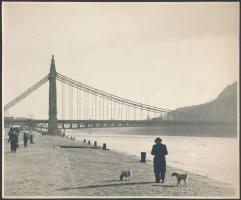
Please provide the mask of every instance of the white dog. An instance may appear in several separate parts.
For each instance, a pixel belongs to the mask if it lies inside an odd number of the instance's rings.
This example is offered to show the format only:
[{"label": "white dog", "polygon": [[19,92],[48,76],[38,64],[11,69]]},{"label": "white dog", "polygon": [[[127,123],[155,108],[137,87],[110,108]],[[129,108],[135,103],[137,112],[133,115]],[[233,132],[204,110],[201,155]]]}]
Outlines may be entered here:
[{"label": "white dog", "polygon": [[126,169],[128,170],[123,170],[121,173],[120,178],[121,182],[125,176],[127,181],[127,179],[130,180],[132,176],[132,170],[130,169]]},{"label": "white dog", "polygon": [[180,185],[181,185],[181,181],[183,181],[185,186],[188,186],[188,177],[187,173],[183,174],[177,173],[178,172],[174,172],[173,171],[172,176],[176,176],[177,182],[177,186]]}]

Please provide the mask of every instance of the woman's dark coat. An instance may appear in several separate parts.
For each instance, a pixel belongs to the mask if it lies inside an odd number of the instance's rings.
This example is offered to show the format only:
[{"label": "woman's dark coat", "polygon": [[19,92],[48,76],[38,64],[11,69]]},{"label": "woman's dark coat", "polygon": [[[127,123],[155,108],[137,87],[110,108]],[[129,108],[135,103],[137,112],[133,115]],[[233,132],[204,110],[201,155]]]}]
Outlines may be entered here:
[{"label": "woman's dark coat", "polygon": [[154,173],[165,173],[166,171],[166,164],[165,155],[169,154],[168,153],[166,146],[166,145],[159,143],[155,144],[157,145],[153,145],[152,149],[151,154],[154,155]]}]

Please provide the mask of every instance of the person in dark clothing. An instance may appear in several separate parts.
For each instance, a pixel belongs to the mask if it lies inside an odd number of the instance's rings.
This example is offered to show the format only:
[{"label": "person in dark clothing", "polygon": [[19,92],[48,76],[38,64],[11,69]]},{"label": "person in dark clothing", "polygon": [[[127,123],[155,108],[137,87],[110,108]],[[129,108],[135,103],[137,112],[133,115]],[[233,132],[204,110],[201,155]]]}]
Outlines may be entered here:
[{"label": "person in dark clothing", "polygon": [[8,140],[8,144],[10,142],[12,137],[13,137],[14,133],[14,130],[11,126],[10,129],[8,133],[9,139]]},{"label": "person in dark clothing", "polygon": [[18,127],[17,127],[15,129],[14,127],[14,131],[18,134],[16,135],[19,136],[19,133],[20,131]]},{"label": "person in dark clothing", "polygon": [[13,144],[14,136],[14,128],[11,127],[9,131],[8,136],[9,136],[8,143],[10,143],[10,151],[12,154],[13,150],[13,146],[14,142]]},{"label": "person in dark clothing", "polygon": [[20,147],[19,146],[18,139],[19,134],[19,130],[17,130],[16,132],[15,130],[14,138],[15,136],[16,144],[16,148]]},{"label": "person in dark clothing", "polygon": [[155,140],[156,145],[153,145],[152,149],[151,154],[154,155],[154,168],[155,178],[157,183],[160,183],[160,178],[162,181],[163,184],[165,180],[166,166],[166,162],[165,155],[169,154],[168,153],[166,146],[167,145],[162,144],[162,139],[158,137]]},{"label": "person in dark clothing", "polygon": [[27,147],[28,136],[27,136],[26,132],[24,132],[23,137],[24,143],[24,147]]},{"label": "person in dark clothing", "polygon": [[33,139],[33,135],[31,133],[30,135],[30,144],[34,144]]},{"label": "person in dark clothing", "polygon": [[12,137],[11,138],[10,142],[11,150],[11,154],[13,151],[15,155],[16,151],[16,150],[18,146],[18,138],[17,133],[14,133]]}]

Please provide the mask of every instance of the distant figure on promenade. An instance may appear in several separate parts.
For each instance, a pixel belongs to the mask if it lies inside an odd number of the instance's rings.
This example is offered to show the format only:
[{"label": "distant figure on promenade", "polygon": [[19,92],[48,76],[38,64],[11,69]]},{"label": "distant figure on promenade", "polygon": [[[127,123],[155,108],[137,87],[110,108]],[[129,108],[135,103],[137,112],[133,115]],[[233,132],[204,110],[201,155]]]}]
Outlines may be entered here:
[{"label": "distant figure on promenade", "polygon": [[160,178],[162,181],[163,184],[165,180],[166,166],[166,162],[165,155],[169,154],[168,153],[166,146],[167,145],[162,144],[162,139],[158,137],[155,140],[156,145],[153,145],[152,149],[151,154],[154,155],[154,171],[155,175],[156,183],[160,183]]},{"label": "distant figure on promenade", "polygon": [[24,132],[23,137],[24,143],[24,147],[28,147],[27,146],[28,137],[26,132]]},{"label": "distant figure on promenade", "polygon": [[30,144],[31,144],[35,143],[33,141],[33,136],[34,135],[30,134]]},{"label": "distant figure on promenade", "polygon": [[15,128],[14,129],[15,133],[16,131],[17,136],[19,136],[19,133],[20,131],[18,127],[17,127]]},{"label": "distant figure on promenade", "polygon": [[13,127],[10,127],[10,129],[8,133],[9,138],[8,139],[8,144],[11,140],[11,139],[14,135],[14,131]]},{"label": "distant figure on promenade", "polygon": [[17,133],[13,131],[13,133],[10,138],[10,149],[12,154],[14,152],[15,155],[16,151],[16,150],[18,146],[18,137]]},{"label": "distant figure on promenade", "polygon": [[10,129],[8,133],[9,138],[8,139],[8,143],[10,143],[10,152],[12,153],[14,148],[13,144],[14,146],[14,128],[12,127],[10,127]]},{"label": "distant figure on promenade", "polygon": [[18,139],[19,133],[19,129],[18,129],[14,132],[15,134],[14,135],[16,142],[16,148],[20,147],[19,146]]}]

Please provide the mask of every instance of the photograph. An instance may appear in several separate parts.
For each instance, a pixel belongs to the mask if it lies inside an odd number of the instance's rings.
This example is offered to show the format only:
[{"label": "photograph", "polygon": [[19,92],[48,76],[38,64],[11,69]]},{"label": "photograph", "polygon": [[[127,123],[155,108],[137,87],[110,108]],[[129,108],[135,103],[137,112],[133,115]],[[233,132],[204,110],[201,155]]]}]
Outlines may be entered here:
[{"label": "photograph", "polygon": [[15,199],[60,198],[77,199],[130,198],[149,199],[240,199],[240,132],[239,118],[240,64],[240,5],[239,1],[227,2],[223,1],[193,2],[53,2],[3,1],[2,6],[2,187],[2,198]]}]

